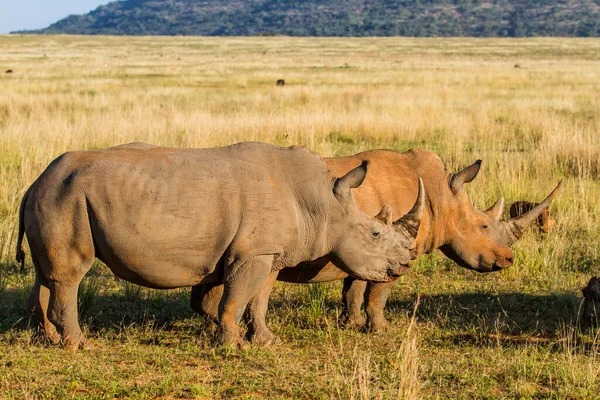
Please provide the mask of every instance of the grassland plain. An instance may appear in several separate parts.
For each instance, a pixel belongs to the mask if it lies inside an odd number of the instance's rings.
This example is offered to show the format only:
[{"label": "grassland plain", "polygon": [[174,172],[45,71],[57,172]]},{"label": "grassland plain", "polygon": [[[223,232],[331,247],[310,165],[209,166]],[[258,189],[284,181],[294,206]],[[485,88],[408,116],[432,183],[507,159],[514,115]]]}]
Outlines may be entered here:
[{"label": "grassland plain", "polygon": [[[535,398],[600,398],[600,350],[598,330],[581,331],[576,324],[582,289],[591,275],[600,273],[600,39],[373,39],[257,38],[1,36],[0,49],[0,398]],[[98,148],[134,141],[173,146],[200,147],[223,145],[244,140],[260,140],[280,145],[303,143],[323,155],[346,155],[373,148],[406,149],[417,147],[434,150],[453,171],[480,158],[485,160],[479,177],[467,187],[475,205],[485,209],[502,194],[508,202],[520,199],[541,200],[563,176],[566,184],[551,208],[559,222],[548,236],[531,230],[515,246],[515,266],[498,273],[482,275],[459,268],[438,253],[421,257],[393,290],[386,313],[393,325],[387,333],[372,335],[337,328],[336,319],[340,306],[340,282],[315,285],[276,285],[268,319],[281,344],[241,351],[213,348],[214,327],[192,313],[187,304],[188,290],[159,291],[142,288],[114,278],[105,266],[96,263],[81,285],[79,304],[82,327],[98,348],[90,352],[69,353],[33,338],[23,308],[35,275],[29,262],[23,274],[13,260],[18,207],[22,194],[53,158],[67,150]],[[286,87],[273,85],[282,77]]]}]

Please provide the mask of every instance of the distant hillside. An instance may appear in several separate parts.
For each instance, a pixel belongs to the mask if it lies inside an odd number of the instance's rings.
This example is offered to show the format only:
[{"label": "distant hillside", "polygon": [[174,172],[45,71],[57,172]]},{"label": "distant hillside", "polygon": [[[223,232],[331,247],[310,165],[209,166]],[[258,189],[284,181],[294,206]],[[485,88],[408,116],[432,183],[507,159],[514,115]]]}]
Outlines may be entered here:
[{"label": "distant hillside", "polygon": [[479,37],[494,36],[504,37],[541,36],[600,36],[600,0],[418,0],[410,1],[388,0],[144,0],[114,1],[85,15],[67,17],[44,29],[28,33],[44,33],[132,35],[198,35],[207,36],[230,35],[249,36],[274,34],[300,36],[471,36]]}]

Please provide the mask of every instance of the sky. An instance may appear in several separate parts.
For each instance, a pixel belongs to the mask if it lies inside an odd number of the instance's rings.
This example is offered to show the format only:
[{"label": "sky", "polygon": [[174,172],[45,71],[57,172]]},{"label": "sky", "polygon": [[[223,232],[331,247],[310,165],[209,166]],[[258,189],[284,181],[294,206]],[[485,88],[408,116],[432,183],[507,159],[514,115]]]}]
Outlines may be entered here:
[{"label": "sky", "polygon": [[0,0],[0,34],[5,34],[17,30],[43,28],[71,14],[84,14],[98,7],[99,5],[109,3],[111,0]]}]

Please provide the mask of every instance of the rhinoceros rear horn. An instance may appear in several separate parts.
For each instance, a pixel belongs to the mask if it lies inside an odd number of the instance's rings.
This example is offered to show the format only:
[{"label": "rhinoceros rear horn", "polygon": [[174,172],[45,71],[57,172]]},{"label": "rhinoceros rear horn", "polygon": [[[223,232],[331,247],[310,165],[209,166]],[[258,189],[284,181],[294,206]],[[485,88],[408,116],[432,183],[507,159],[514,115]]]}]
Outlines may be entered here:
[{"label": "rhinoceros rear horn", "polygon": [[362,183],[366,177],[368,161],[364,160],[361,165],[355,168],[349,172],[345,175],[335,180],[333,188],[335,196],[339,199],[347,199],[351,194],[350,189],[359,187]]},{"label": "rhinoceros rear horn", "polygon": [[543,201],[533,208],[528,212],[518,217],[512,218],[508,221],[511,232],[514,237],[518,239],[522,236],[524,232],[539,216],[544,210],[549,207],[551,203],[559,192],[562,186],[562,179],[555,188]]},{"label": "rhinoceros rear horn", "polygon": [[374,217],[387,225],[391,225],[392,223],[392,210],[390,205],[385,205],[379,213]]},{"label": "rhinoceros rear horn", "polygon": [[477,160],[475,163],[469,166],[457,173],[453,175],[450,181],[450,187],[453,193],[458,193],[463,189],[464,183],[468,183],[472,181],[477,175],[479,171],[481,166],[482,160]]},{"label": "rhinoceros rear horn", "polygon": [[504,207],[504,200],[501,196],[501,198],[497,200],[497,202],[484,212],[494,221],[500,221]]},{"label": "rhinoceros rear horn", "polygon": [[418,189],[418,193],[416,201],[413,207],[406,215],[394,222],[394,225],[399,226],[405,229],[414,240],[417,236],[421,221],[425,203],[425,190],[423,182],[419,176],[418,180],[419,184]]}]

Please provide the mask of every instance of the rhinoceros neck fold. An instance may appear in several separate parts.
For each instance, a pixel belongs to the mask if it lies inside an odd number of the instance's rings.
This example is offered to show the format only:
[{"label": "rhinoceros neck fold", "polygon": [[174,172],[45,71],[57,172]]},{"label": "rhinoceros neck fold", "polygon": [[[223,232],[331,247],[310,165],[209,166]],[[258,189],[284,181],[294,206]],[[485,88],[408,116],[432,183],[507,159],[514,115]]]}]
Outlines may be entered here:
[{"label": "rhinoceros neck fold", "polygon": [[313,261],[328,255],[333,251],[333,242],[331,224],[330,218],[321,217],[317,220],[313,219],[313,214],[308,213],[306,209],[303,209],[301,205],[297,210],[297,216],[299,236],[301,239],[294,245],[293,254],[296,256],[288,260],[288,266],[294,266],[302,262],[309,261]]}]

